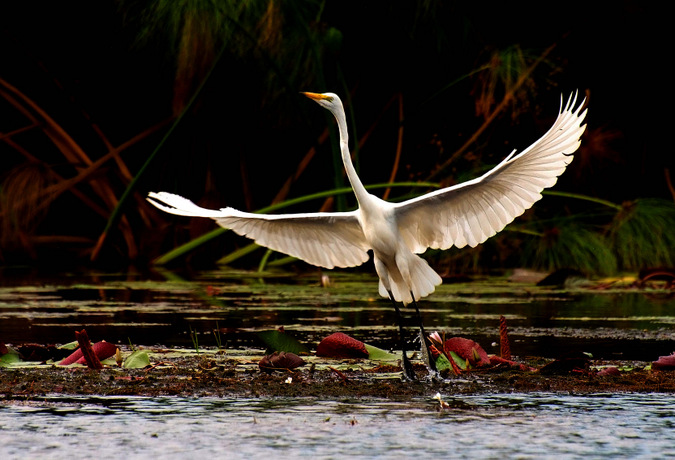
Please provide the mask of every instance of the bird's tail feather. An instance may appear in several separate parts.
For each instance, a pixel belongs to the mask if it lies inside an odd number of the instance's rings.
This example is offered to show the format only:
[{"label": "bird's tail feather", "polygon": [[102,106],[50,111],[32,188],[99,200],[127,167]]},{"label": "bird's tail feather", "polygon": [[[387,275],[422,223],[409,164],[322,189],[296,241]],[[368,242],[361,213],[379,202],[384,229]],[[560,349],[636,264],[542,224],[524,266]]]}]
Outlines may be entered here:
[{"label": "bird's tail feather", "polygon": [[[425,259],[411,253],[411,257],[408,261],[410,271],[411,283],[410,287],[402,278],[394,279],[394,277],[390,277],[391,291],[395,301],[401,302],[406,305],[418,300],[434,292],[436,286],[442,284],[442,279],[429,265]],[[379,292],[381,296],[388,298],[389,292],[380,279],[379,286]]]}]

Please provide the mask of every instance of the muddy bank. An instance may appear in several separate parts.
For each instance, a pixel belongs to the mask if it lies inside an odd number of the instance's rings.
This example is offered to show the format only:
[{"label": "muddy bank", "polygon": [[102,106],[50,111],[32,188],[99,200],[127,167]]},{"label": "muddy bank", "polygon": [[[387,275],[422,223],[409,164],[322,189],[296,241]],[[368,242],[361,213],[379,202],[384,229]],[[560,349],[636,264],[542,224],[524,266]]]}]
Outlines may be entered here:
[{"label": "muddy bank", "polygon": [[[257,363],[264,354],[220,351],[198,353],[172,350],[152,350],[151,366],[144,369],[125,369],[110,365],[99,372],[82,366],[69,367],[41,364],[0,369],[0,398],[6,402],[14,400],[34,400],[46,395],[56,394],[77,395],[101,395],[249,397],[301,397],[333,398],[354,397],[403,398],[411,396],[433,396],[437,391],[444,395],[523,392],[561,392],[575,394],[629,392],[656,392],[675,393],[675,371],[647,370],[648,362],[623,362],[591,361],[586,369],[561,370],[562,375],[544,375],[539,372],[505,369],[500,367],[463,373],[459,376],[447,375],[441,380],[429,380],[423,363],[415,363],[415,370],[420,378],[416,382],[401,381],[398,363],[384,364],[366,360],[329,360],[306,356],[307,365],[292,371],[277,371],[270,373],[260,370]],[[520,360],[531,366],[540,367],[547,362],[539,359]],[[600,375],[597,371],[611,366],[617,368],[613,375]]]}]

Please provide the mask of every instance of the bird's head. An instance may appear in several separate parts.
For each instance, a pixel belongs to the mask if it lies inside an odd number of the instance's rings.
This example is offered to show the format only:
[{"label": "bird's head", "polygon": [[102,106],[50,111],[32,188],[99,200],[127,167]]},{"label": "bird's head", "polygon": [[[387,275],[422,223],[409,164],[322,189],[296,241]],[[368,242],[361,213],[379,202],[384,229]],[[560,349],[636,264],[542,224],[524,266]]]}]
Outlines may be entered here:
[{"label": "bird's head", "polygon": [[336,94],[332,93],[317,93],[305,92],[301,94],[303,94],[316,102],[323,107],[329,110],[334,114],[340,112],[344,112],[341,100]]}]

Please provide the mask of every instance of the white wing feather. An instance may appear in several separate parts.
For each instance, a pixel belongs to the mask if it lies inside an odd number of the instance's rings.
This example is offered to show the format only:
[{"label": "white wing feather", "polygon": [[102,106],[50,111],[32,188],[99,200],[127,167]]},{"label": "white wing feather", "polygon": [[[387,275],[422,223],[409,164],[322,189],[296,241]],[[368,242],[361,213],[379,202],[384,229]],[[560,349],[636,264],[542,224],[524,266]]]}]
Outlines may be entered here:
[{"label": "white wing feather", "polygon": [[367,252],[369,248],[357,217],[357,211],[340,213],[268,214],[257,214],[244,212],[231,208],[212,210],[199,207],[189,200],[180,196],[164,192],[150,192],[147,200],[163,211],[177,215],[212,218],[221,226],[232,230],[238,234],[253,239],[256,243],[269,248],[301,259],[311,264],[327,268],[357,266],[367,261],[369,257]]},{"label": "white wing feather", "polygon": [[586,127],[581,125],[586,115],[586,110],[581,112],[585,100],[575,109],[577,97],[574,93],[565,106],[561,97],[561,109],[558,117],[549,131],[533,144],[518,155],[513,152],[497,166],[479,178],[421,196],[395,205],[395,210],[400,232],[406,243],[413,252],[422,253],[428,248],[448,249],[453,245],[460,248],[466,245],[474,247],[497,233],[541,198],[541,191],[554,185],[558,177],[572,160],[572,155],[580,146],[580,138]]}]

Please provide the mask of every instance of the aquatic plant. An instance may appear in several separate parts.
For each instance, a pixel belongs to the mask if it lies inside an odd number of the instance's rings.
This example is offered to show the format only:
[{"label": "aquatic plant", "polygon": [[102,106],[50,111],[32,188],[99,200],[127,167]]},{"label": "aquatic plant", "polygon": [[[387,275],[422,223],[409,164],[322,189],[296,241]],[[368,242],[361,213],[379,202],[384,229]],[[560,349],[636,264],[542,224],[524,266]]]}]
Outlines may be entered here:
[{"label": "aquatic plant", "polygon": [[189,328],[189,333],[191,341],[196,352],[199,353],[199,343],[197,331],[192,329],[190,325]]},{"label": "aquatic plant", "polygon": [[149,356],[147,352],[143,350],[135,350],[125,358],[123,362],[122,367],[126,369],[141,369],[146,367],[150,365],[150,361]]},{"label": "aquatic plant", "polygon": [[220,332],[220,329],[218,325],[218,323],[216,320],[216,325],[215,329],[212,330],[216,343],[217,349],[220,350],[222,349],[222,340]]},{"label": "aquatic plant", "polygon": [[[290,371],[306,364],[304,360],[297,355],[291,352],[280,351],[276,351],[271,354],[265,356],[260,360],[259,365],[260,369],[264,371],[269,372],[276,370]],[[288,382],[291,383],[292,380]]]}]

